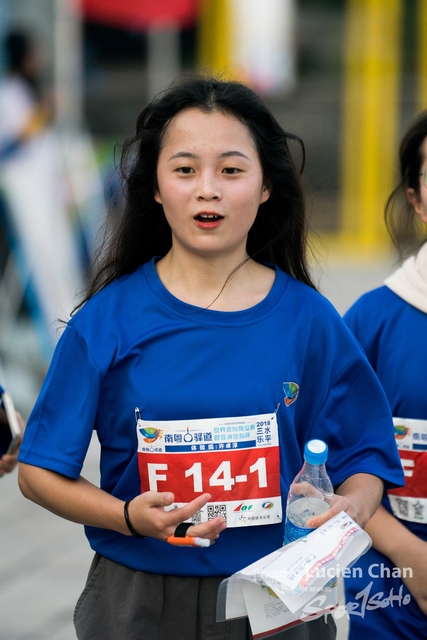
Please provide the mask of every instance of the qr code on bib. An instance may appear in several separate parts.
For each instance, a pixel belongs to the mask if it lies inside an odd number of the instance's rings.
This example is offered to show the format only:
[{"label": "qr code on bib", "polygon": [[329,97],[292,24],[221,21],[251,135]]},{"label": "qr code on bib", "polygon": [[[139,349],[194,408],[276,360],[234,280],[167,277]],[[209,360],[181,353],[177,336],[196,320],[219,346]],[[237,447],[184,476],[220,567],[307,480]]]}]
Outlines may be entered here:
[{"label": "qr code on bib", "polygon": [[207,507],[208,516],[208,520],[210,520],[218,516],[222,516],[227,523],[227,513],[226,506],[225,504],[213,505],[208,504]]},{"label": "qr code on bib", "polygon": [[199,524],[202,522],[201,515],[202,517],[202,513],[200,510],[195,513],[195,515],[194,513],[191,519],[192,524],[195,525]]}]

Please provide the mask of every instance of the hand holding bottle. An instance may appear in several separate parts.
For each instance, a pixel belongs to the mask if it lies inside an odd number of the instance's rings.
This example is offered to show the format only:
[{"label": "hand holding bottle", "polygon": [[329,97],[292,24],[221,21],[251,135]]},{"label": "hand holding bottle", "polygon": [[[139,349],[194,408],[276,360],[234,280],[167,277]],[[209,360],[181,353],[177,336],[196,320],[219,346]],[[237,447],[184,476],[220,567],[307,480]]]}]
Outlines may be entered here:
[{"label": "hand holding bottle", "polygon": [[341,511],[345,512],[360,526],[364,528],[376,509],[380,501],[383,489],[383,483],[381,479],[368,473],[358,473],[348,477],[337,489],[335,494],[325,466],[328,453],[328,446],[322,440],[311,440],[305,445],[304,457],[305,461],[301,470],[295,478],[289,490],[286,513],[285,538],[285,544],[307,535],[314,529],[322,525]]},{"label": "hand holding bottle", "polygon": [[311,440],[306,444],[304,452],[304,463],[302,468],[295,478],[289,490],[286,512],[285,536],[284,543],[287,544],[310,533],[315,527],[311,526],[311,519],[325,512],[329,509],[334,497],[333,488],[325,467],[328,451],[327,445],[322,440]]}]

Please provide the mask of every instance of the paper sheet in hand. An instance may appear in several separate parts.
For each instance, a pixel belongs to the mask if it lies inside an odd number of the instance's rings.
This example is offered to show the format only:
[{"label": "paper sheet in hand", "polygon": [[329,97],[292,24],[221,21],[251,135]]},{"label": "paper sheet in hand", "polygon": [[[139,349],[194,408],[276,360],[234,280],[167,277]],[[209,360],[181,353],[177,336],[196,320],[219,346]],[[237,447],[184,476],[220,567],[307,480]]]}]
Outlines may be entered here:
[{"label": "paper sheet in hand", "polygon": [[245,616],[248,616],[254,638],[266,637],[283,629],[320,616],[324,613],[333,610],[338,604],[338,592],[336,586],[336,580],[345,568],[349,567],[372,546],[370,538],[344,511],[336,516],[307,536],[277,550],[238,572],[221,583],[218,595],[217,620],[222,620]]}]

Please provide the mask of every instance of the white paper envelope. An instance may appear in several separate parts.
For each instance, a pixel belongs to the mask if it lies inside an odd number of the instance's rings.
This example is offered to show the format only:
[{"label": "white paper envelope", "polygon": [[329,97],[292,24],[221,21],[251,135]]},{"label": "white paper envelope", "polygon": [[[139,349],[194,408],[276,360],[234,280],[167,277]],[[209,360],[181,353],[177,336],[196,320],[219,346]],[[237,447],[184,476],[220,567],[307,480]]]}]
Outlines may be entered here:
[{"label": "white paper envelope", "polygon": [[371,547],[371,539],[344,511],[340,513],[304,538],[298,540],[275,551],[246,567],[221,583],[218,595],[217,612],[217,619],[222,620],[248,616],[254,637],[266,637],[282,629],[320,616],[334,609],[338,604],[337,578]]}]

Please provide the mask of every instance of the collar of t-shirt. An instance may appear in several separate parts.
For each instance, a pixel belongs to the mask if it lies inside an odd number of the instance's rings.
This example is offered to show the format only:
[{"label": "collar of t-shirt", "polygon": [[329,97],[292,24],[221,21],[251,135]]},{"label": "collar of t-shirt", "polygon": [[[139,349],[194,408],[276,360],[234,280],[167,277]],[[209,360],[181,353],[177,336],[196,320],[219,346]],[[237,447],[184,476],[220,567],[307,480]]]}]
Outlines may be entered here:
[{"label": "collar of t-shirt", "polygon": [[427,314],[427,241],[416,255],[412,256],[405,260],[401,267],[385,280],[384,284],[401,298],[416,308]]}]

